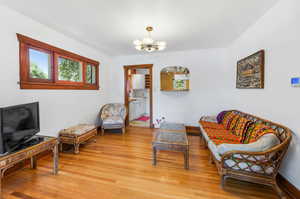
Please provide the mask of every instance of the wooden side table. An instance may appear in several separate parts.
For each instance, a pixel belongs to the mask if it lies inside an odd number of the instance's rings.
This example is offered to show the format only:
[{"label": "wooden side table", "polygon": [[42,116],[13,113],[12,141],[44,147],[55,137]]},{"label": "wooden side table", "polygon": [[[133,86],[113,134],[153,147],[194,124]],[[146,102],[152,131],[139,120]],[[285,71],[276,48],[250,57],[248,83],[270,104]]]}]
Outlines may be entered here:
[{"label": "wooden side table", "polygon": [[2,157],[0,157],[0,195],[2,192],[2,178],[4,177],[4,173],[10,168],[17,164],[18,163],[30,158],[31,162],[31,168],[34,169],[37,167],[37,160],[36,156],[41,153],[45,151],[51,150],[53,154],[53,173],[54,175],[58,174],[58,139],[54,137],[42,136],[37,136],[42,138],[44,140],[37,144],[21,150],[15,152]]}]

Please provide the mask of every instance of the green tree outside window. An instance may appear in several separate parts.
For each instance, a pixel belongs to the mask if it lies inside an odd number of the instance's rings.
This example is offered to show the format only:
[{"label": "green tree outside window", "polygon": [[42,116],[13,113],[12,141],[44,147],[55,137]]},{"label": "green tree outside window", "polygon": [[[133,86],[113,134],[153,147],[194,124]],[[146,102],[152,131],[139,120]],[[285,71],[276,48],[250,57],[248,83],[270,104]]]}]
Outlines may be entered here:
[{"label": "green tree outside window", "polygon": [[40,69],[37,64],[33,63],[30,63],[30,77],[33,78],[44,79],[48,79],[48,74],[47,74]]},{"label": "green tree outside window", "polygon": [[80,82],[82,81],[82,64],[79,62],[68,59],[63,58],[59,58],[59,80],[71,81]]}]

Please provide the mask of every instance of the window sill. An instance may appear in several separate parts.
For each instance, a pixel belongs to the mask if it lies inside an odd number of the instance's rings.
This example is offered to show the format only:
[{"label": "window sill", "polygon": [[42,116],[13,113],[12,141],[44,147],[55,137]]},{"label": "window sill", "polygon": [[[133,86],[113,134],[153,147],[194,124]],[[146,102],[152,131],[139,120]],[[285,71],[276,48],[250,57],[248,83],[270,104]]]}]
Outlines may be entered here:
[{"label": "window sill", "polygon": [[20,89],[39,89],[64,90],[99,90],[99,86],[95,85],[73,85],[54,83],[50,83],[32,82],[21,82],[20,85]]}]

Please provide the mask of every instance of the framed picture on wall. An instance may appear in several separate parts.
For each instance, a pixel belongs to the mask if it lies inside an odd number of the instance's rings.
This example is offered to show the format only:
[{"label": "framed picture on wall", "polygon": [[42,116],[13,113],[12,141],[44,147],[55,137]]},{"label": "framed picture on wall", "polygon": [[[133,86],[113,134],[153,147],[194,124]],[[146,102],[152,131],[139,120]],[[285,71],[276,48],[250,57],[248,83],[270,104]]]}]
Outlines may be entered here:
[{"label": "framed picture on wall", "polygon": [[260,89],[264,88],[264,74],[265,54],[264,50],[261,50],[237,62],[237,71],[236,84],[236,88],[243,89]]}]

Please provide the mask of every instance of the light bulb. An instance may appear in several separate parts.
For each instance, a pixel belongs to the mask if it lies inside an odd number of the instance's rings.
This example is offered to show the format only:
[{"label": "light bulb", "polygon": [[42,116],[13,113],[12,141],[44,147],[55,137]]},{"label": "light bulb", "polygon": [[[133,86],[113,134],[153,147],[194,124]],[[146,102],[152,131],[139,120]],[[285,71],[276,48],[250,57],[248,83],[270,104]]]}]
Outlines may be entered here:
[{"label": "light bulb", "polygon": [[146,44],[153,44],[153,42],[154,42],[152,38],[147,37],[143,39],[143,43]]},{"label": "light bulb", "polygon": [[160,46],[166,46],[166,42],[163,41],[159,41],[156,43]]},{"label": "light bulb", "polygon": [[141,45],[137,45],[134,47],[138,50],[142,50],[142,46]]},{"label": "light bulb", "polygon": [[142,43],[142,41],[138,40],[133,41],[133,44],[136,45],[141,45]]},{"label": "light bulb", "polygon": [[164,45],[159,45],[158,48],[159,51],[163,50],[167,47]]}]

